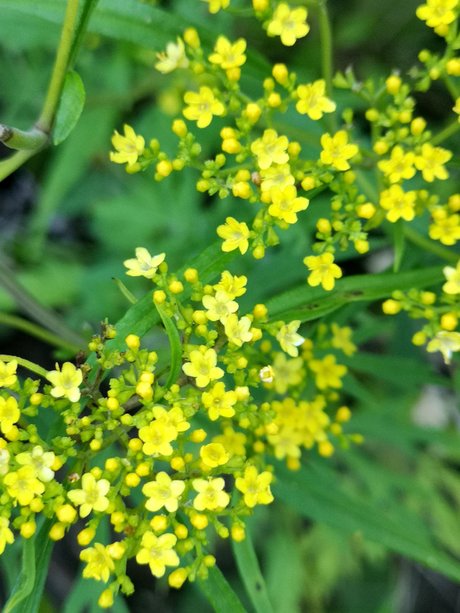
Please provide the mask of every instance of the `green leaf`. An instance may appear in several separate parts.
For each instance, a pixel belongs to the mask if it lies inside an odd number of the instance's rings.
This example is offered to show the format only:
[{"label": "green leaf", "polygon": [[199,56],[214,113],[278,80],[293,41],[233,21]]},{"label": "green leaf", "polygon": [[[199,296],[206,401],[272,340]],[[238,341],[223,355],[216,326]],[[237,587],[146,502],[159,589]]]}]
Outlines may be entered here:
[{"label": "green leaf", "polygon": [[257,558],[249,531],[247,531],[245,539],[240,542],[232,541],[232,547],[237,565],[240,577],[246,589],[248,595],[257,613],[270,613],[274,610],[269,599],[264,578],[261,572]]},{"label": "green leaf", "polygon": [[209,569],[208,579],[198,579],[197,584],[204,595],[217,613],[246,613],[246,610],[218,567],[215,566]]},{"label": "green leaf", "polygon": [[310,460],[308,466],[296,472],[291,472],[283,465],[277,465],[277,481],[273,488],[275,497],[282,501],[304,517],[323,523],[346,533],[358,533],[368,539],[384,546],[390,550],[420,563],[456,581],[460,581],[460,563],[445,553],[432,542],[431,531],[427,526],[421,527],[420,519],[414,514],[412,523],[409,519],[411,513],[406,509],[401,509],[401,513],[395,512],[393,506],[393,514],[379,504],[370,502],[345,490],[342,477],[318,462]]},{"label": "green leaf", "polygon": [[55,123],[52,135],[54,145],[62,143],[70,134],[76,125],[83,110],[86,96],[84,87],[81,79],[77,72],[71,71],[66,74],[62,93],[56,115]]},{"label": "green leaf", "polygon": [[16,585],[10,597],[3,610],[3,613],[36,613],[39,609],[46,577],[48,573],[48,567],[54,542],[49,537],[49,530],[51,526],[51,520],[46,520],[39,531],[34,538],[24,540],[23,549],[22,568]]},{"label": "green leaf", "polygon": [[443,280],[442,269],[438,266],[419,270],[371,275],[359,275],[348,277],[337,282],[334,291],[326,292],[320,287],[312,288],[306,284],[299,288],[286,292],[267,301],[266,305],[271,319],[281,319],[285,321],[290,321],[298,319],[304,322],[324,316],[351,302],[360,301],[372,301],[391,296],[392,292],[399,289],[420,288],[433,285]]},{"label": "green leaf", "polygon": [[165,314],[164,310],[159,305],[155,305],[166,330],[170,345],[170,365],[169,374],[164,387],[168,388],[175,383],[181,371],[182,361],[182,346],[179,333],[172,319]]}]

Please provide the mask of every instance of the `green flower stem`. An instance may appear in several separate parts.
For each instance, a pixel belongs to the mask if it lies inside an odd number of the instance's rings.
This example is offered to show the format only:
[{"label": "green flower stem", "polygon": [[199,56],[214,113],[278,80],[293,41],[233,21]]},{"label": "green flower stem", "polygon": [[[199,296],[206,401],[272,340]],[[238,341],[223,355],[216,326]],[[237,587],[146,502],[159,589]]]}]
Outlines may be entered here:
[{"label": "green flower stem", "polygon": [[457,263],[459,256],[449,250],[421,235],[409,225],[405,224],[403,230],[405,238],[411,243],[436,256],[450,263]]},{"label": "green flower stem", "polygon": [[41,130],[34,128],[29,131],[23,131],[16,128],[0,124],[0,142],[12,149],[23,150],[38,150],[47,144],[48,136]]},{"label": "green flower stem", "polygon": [[[326,84],[326,93],[330,98],[332,94],[333,57],[332,32],[327,6],[327,0],[318,0],[319,21],[321,44],[321,54],[322,74]],[[327,118],[328,123],[331,130],[335,131],[336,127],[335,115],[331,114]]]},{"label": "green flower stem", "polygon": [[6,313],[0,312],[0,325],[2,324],[25,332],[49,344],[69,351],[70,353],[75,354],[81,349],[81,345],[74,344],[69,342],[55,334],[34,323],[22,318]]},{"label": "green flower stem", "polygon": [[10,157],[0,162],[0,181],[11,175],[13,172],[19,168],[28,160],[35,154],[36,150],[23,150],[17,152]]},{"label": "green flower stem", "polygon": [[12,272],[0,257],[0,285],[13,297],[20,309],[27,313],[30,317],[39,323],[44,327],[50,330],[61,339],[61,344],[64,340],[68,346],[70,345],[82,348],[86,345],[86,341],[67,326],[55,313],[41,305],[15,278]]},{"label": "green flower stem", "polygon": [[451,123],[447,126],[440,132],[432,138],[431,143],[434,145],[439,145],[460,130],[460,121],[457,119]]},{"label": "green flower stem", "polygon": [[0,361],[7,362],[17,361],[18,365],[46,379],[47,377],[47,371],[38,365],[26,359],[15,356],[3,354],[0,354]]},{"label": "green flower stem", "polygon": [[74,39],[74,34],[77,23],[79,0],[68,0],[62,31],[55,62],[47,93],[41,114],[37,122],[37,128],[46,133],[50,133],[60,98]]}]

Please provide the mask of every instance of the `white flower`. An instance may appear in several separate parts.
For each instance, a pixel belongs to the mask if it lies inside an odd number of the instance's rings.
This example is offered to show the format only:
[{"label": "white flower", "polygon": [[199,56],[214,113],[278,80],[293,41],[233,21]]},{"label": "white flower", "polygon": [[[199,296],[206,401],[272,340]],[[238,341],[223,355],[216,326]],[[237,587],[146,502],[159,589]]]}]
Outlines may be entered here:
[{"label": "white flower", "polygon": [[156,70],[164,74],[172,72],[178,68],[187,68],[189,64],[188,58],[186,57],[184,44],[181,38],[177,37],[177,44],[173,42],[169,42],[166,47],[166,51],[164,52],[157,53],[158,62],[155,65]]}]

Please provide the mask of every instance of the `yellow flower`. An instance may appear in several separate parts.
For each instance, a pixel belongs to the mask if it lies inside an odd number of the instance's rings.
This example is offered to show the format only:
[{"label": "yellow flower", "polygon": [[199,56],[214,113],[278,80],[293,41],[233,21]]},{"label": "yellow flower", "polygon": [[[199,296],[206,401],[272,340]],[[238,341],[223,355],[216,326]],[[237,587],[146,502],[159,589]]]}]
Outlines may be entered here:
[{"label": "yellow flower", "polygon": [[405,192],[399,185],[392,185],[388,190],[384,190],[380,195],[380,206],[387,211],[386,215],[386,219],[393,223],[402,218],[407,221],[413,220],[415,216],[416,192],[414,191]]},{"label": "yellow flower", "polygon": [[336,104],[325,95],[326,89],[326,84],[324,80],[320,79],[310,84],[300,85],[297,88],[296,92],[298,99],[296,106],[298,113],[307,115],[313,120],[318,120],[322,118],[324,113],[330,113],[336,110]]},{"label": "yellow flower", "polygon": [[414,167],[415,155],[414,153],[410,152],[405,153],[401,146],[396,146],[392,149],[390,159],[378,162],[378,166],[388,179],[390,183],[397,183],[404,179],[409,179],[414,176],[416,171]]},{"label": "yellow flower", "polygon": [[217,355],[214,349],[207,349],[204,345],[195,350],[191,350],[189,358],[189,362],[183,365],[183,370],[186,375],[196,379],[196,385],[203,388],[207,386],[211,381],[219,379],[224,376],[224,371],[220,368],[216,366],[217,362]]},{"label": "yellow flower", "polygon": [[238,303],[230,299],[226,293],[220,290],[216,292],[215,296],[205,295],[201,301],[206,309],[206,316],[211,321],[219,321],[223,322],[229,314],[234,313],[238,310]]},{"label": "yellow flower", "polygon": [[51,390],[51,395],[56,398],[60,398],[64,397],[68,399],[72,402],[78,402],[81,395],[79,387],[82,382],[82,371],[69,362],[65,362],[60,371],[58,363],[56,366],[56,370],[47,372],[47,378],[53,386]]},{"label": "yellow flower", "polygon": [[299,353],[298,347],[306,340],[301,335],[297,334],[298,329],[301,324],[300,320],[294,320],[288,324],[284,324],[280,329],[276,336],[277,339],[283,351],[292,357],[297,357]]},{"label": "yellow flower", "polygon": [[37,479],[35,471],[33,467],[29,465],[27,466],[23,466],[16,471],[8,473],[4,478],[4,483],[7,488],[9,494],[12,498],[16,499],[21,506],[25,506],[29,505],[34,497],[42,494],[45,488],[42,482]]},{"label": "yellow flower", "polygon": [[260,172],[261,183],[260,187],[263,192],[269,192],[274,188],[278,188],[282,190],[289,186],[293,186],[295,182],[295,178],[291,173],[290,165],[286,164],[275,164]]},{"label": "yellow flower", "polygon": [[0,360],[0,387],[10,388],[16,383],[17,379],[16,373],[18,364],[16,360],[13,360],[9,362],[4,362]]},{"label": "yellow flower", "polygon": [[156,53],[159,61],[155,64],[155,68],[161,73],[166,74],[172,72],[178,68],[187,68],[189,64],[188,58],[186,57],[184,43],[182,39],[178,36],[177,43],[171,42],[167,43],[165,52]]},{"label": "yellow flower", "polygon": [[248,466],[245,470],[243,477],[237,477],[235,481],[235,485],[238,490],[243,493],[245,506],[252,508],[259,504],[270,504],[274,499],[270,489],[270,485],[272,481],[273,477],[272,473],[265,471],[259,474],[255,466]]},{"label": "yellow flower", "polygon": [[10,454],[8,450],[4,448],[0,448],[0,476],[1,476],[5,475],[8,471],[9,470],[9,466]]},{"label": "yellow flower", "polygon": [[250,235],[249,228],[245,222],[239,222],[232,217],[227,217],[225,224],[218,226],[217,231],[218,236],[223,239],[222,250],[225,252],[229,252],[238,249],[240,250],[241,254],[245,254],[248,250],[249,244],[248,240]]},{"label": "yellow flower", "polygon": [[165,253],[161,253],[157,255],[152,256],[146,248],[142,247],[137,247],[135,250],[136,257],[124,261],[124,266],[128,269],[125,275],[132,276],[142,276],[148,279],[152,279],[156,273],[159,266],[165,259]]},{"label": "yellow flower", "polygon": [[156,476],[155,480],[147,483],[142,487],[142,492],[148,499],[144,506],[150,511],[155,512],[164,507],[170,513],[177,511],[179,499],[184,491],[185,487],[185,482],[180,480],[171,480],[170,476],[165,472],[159,472]]},{"label": "yellow flower", "polygon": [[222,9],[226,9],[230,4],[230,0],[204,0],[208,3],[209,7],[208,8],[210,13],[215,14],[221,10]]},{"label": "yellow flower", "polygon": [[427,0],[426,4],[421,5],[416,9],[416,14],[419,19],[425,21],[427,25],[432,28],[438,28],[441,26],[447,26],[456,20],[456,11],[454,10],[457,6],[459,0]]},{"label": "yellow flower", "polygon": [[243,344],[252,340],[253,334],[250,330],[251,324],[251,320],[245,316],[240,319],[239,320],[237,314],[231,314],[224,320],[224,330],[229,342],[234,344],[240,348]]},{"label": "yellow flower", "polygon": [[81,480],[82,488],[69,491],[68,496],[72,503],[80,507],[79,513],[82,518],[86,517],[93,511],[102,512],[106,511],[109,505],[109,501],[106,495],[110,489],[110,482],[106,479],[96,480],[94,476],[90,473],[84,473]]},{"label": "yellow flower", "polygon": [[280,36],[282,44],[286,46],[293,46],[297,39],[306,36],[310,29],[306,21],[307,17],[307,10],[303,7],[292,9],[285,3],[280,3],[276,8],[271,20],[268,25],[267,32],[268,36]]},{"label": "yellow flower", "polygon": [[306,209],[309,204],[309,200],[304,197],[297,197],[297,192],[295,186],[291,185],[282,190],[275,187],[270,190],[270,195],[272,202],[267,210],[271,216],[284,221],[289,224],[297,223],[297,213]]},{"label": "yellow flower", "polygon": [[433,217],[434,223],[429,225],[429,235],[431,239],[438,240],[445,245],[452,246],[460,239],[460,215],[456,214],[449,216],[443,208],[438,211],[433,212]]},{"label": "yellow flower", "polygon": [[288,360],[283,353],[277,353],[274,359],[272,368],[273,370],[273,384],[277,393],[280,394],[284,394],[289,387],[298,385],[302,381],[304,376],[303,361],[301,357]]},{"label": "yellow flower", "polygon": [[207,409],[210,420],[215,421],[221,417],[229,418],[235,416],[235,410],[233,407],[237,401],[237,397],[235,391],[226,391],[224,383],[218,381],[209,392],[203,392],[202,397],[202,401],[205,408]]},{"label": "yellow flower", "polygon": [[425,181],[432,182],[436,179],[444,180],[448,178],[449,175],[444,166],[452,157],[452,152],[440,147],[434,147],[428,143],[422,144],[421,154],[416,156],[415,161],[416,168],[421,171]]},{"label": "yellow flower", "polygon": [[221,443],[211,443],[200,448],[200,456],[203,463],[206,467],[211,468],[215,468],[222,465],[226,464],[230,458],[229,454]]},{"label": "yellow flower", "polygon": [[12,532],[9,527],[9,520],[5,517],[0,517],[0,555],[3,553],[7,544],[12,544],[14,541],[14,536]]},{"label": "yellow flower", "polygon": [[177,439],[178,433],[177,428],[172,425],[165,414],[156,414],[159,416],[149,424],[139,429],[139,437],[144,443],[142,448],[144,455],[163,456],[168,456],[173,453],[173,449],[171,442]]},{"label": "yellow flower", "polygon": [[199,128],[204,128],[211,124],[213,116],[222,116],[225,111],[225,107],[214,95],[211,89],[206,86],[201,86],[198,92],[186,92],[184,96],[184,101],[188,106],[183,110],[183,114],[188,120],[196,121]]},{"label": "yellow flower", "polygon": [[334,355],[329,354],[321,360],[311,360],[308,364],[311,371],[315,373],[315,378],[316,386],[321,390],[332,387],[333,388],[338,388],[342,387],[341,377],[345,375],[347,371],[347,367],[336,363],[336,359]]},{"label": "yellow flower", "polygon": [[88,578],[92,578],[98,581],[102,581],[106,583],[109,579],[111,573],[115,567],[114,562],[109,553],[109,547],[106,547],[99,543],[95,543],[94,547],[87,548],[81,551],[80,555],[80,559],[86,563],[82,573],[83,577]]},{"label": "yellow flower", "polygon": [[208,58],[211,63],[220,66],[222,69],[227,71],[227,74],[231,79],[232,71],[237,70],[233,74],[239,77],[240,72],[239,68],[245,63],[246,57],[244,53],[246,49],[246,41],[241,38],[232,44],[225,36],[219,36],[214,47],[214,52]]},{"label": "yellow flower", "polygon": [[444,267],[443,271],[446,281],[442,288],[445,293],[451,295],[455,295],[460,294],[460,259],[455,268],[448,266]]},{"label": "yellow flower", "polygon": [[246,437],[242,432],[237,432],[230,427],[224,428],[223,434],[217,436],[213,438],[214,442],[222,444],[231,457],[236,456],[245,456],[246,452],[246,448],[245,445],[246,441]]},{"label": "yellow flower", "polygon": [[333,335],[331,341],[332,346],[337,349],[341,350],[345,355],[350,356],[356,352],[357,348],[351,340],[352,333],[352,329],[349,327],[339,327],[336,323],[332,323],[331,330]]},{"label": "yellow flower", "polygon": [[41,446],[35,446],[31,452],[23,452],[16,455],[16,461],[21,465],[25,466],[29,465],[33,467],[37,477],[44,482],[49,482],[53,479],[55,472],[51,469],[56,459],[54,452],[45,452]]},{"label": "yellow flower", "polygon": [[180,560],[174,549],[173,549],[177,542],[177,537],[173,534],[167,533],[157,537],[153,532],[148,531],[143,534],[139,550],[135,557],[138,564],[148,564],[152,575],[158,578],[165,574],[167,566],[178,566]]},{"label": "yellow flower", "polygon": [[328,133],[322,135],[321,140],[322,149],[320,156],[321,162],[327,165],[331,165],[339,171],[347,171],[350,167],[348,160],[352,158],[357,154],[359,150],[357,145],[348,143],[348,135],[345,130],[341,130],[332,136]]},{"label": "yellow flower", "polygon": [[224,490],[225,483],[224,479],[219,477],[214,479],[204,480],[206,479],[195,479],[191,482],[194,489],[198,493],[193,502],[194,508],[199,511],[208,510],[215,511],[215,510],[224,508],[230,503],[230,497]]},{"label": "yellow flower", "polygon": [[110,159],[113,163],[133,165],[138,161],[139,156],[143,154],[145,146],[145,141],[143,137],[136,134],[133,128],[126,123],[124,126],[124,137],[115,130],[112,140],[112,144],[116,151],[117,152],[110,152]]},{"label": "yellow flower", "polygon": [[442,353],[445,363],[449,364],[451,360],[453,351],[454,352],[460,351],[460,332],[439,331],[435,336],[427,345],[427,352],[434,352],[438,351]]},{"label": "yellow flower", "polygon": [[273,164],[286,164],[289,160],[289,156],[287,150],[289,143],[287,137],[283,135],[279,136],[275,130],[271,129],[266,129],[261,138],[256,139],[251,145],[251,151],[257,158],[257,162],[260,169],[264,170]]},{"label": "yellow flower", "polygon": [[11,396],[6,399],[0,396],[0,429],[3,434],[6,434],[11,429],[13,425],[17,423],[20,417],[20,411],[18,407],[18,404],[15,398]]},{"label": "yellow flower", "polygon": [[304,258],[303,263],[307,266],[311,273],[308,277],[307,281],[310,286],[315,287],[321,284],[324,290],[330,291],[334,288],[335,280],[342,277],[342,272],[339,266],[334,263],[334,257],[332,253],[327,252],[317,256],[308,256]]},{"label": "yellow flower", "polygon": [[232,300],[237,297],[244,295],[246,292],[247,277],[243,275],[239,276],[233,275],[227,271],[223,271],[221,275],[221,279],[218,284],[214,285],[214,289],[217,291],[220,290],[226,293],[228,297]]}]

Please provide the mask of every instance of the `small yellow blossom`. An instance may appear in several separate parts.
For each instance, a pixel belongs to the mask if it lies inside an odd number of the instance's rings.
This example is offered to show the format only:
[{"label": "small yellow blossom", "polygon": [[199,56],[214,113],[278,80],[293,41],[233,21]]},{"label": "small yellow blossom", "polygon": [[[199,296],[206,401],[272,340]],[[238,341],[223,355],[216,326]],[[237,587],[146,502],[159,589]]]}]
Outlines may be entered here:
[{"label": "small yellow blossom", "polygon": [[204,465],[209,468],[216,468],[217,466],[221,466],[227,463],[230,458],[229,454],[221,443],[211,443],[201,447],[200,450],[200,457]]},{"label": "small yellow blossom", "polygon": [[298,113],[307,115],[313,120],[318,120],[322,118],[324,113],[329,113],[334,112],[336,108],[336,104],[325,95],[326,91],[326,84],[324,80],[320,79],[310,84],[300,85],[297,88],[296,92],[298,99],[296,106]]},{"label": "small yellow blossom", "polygon": [[332,166],[339,171],[345,171],[351,168],[348,161],[358,153],[359,149],[357,145],[348,143],[348,135],[345,130],[341,130],[332,136],[328,133],[322,135],[321,140],[321,145],[323,149],[320,155],[321,163]]},{"label": "small yellow blossom", "polygon": [[289,160],[289,155],[287,151],[289,143],[287,137],[283,135],[279,136],[275,130],[271,129],[266,129],[261,138],[256,139],[251,145],[251,151],[257,158],[257,162],[260,169],[264,170],[268,168],[273,164],[286,164]]},{"label": "small yellow blossom", "polygon": [[116,151],[117,152],[110,152],[110,160],[115,163],[122,164],[126,163],[129,167],[133,165],[138,161],[139,156],[143,154],[145,146],[145,141],[143,137],[136,134],[133,128],[126,123],[124,126],[124,136],[120,135],[116,130],[112,138],[112,144]]},{"label": "small yellow blossom", "polygon": [[399,145],[392,148],[390,159],[378,162],[378,166],[388,179],[390,183],[397,183],[405,179],[409,179],[414,176],[416,171],[414,166],[415,154],[411,152],[405,152]]},{"label": "small yellow blossom", "polygon": [[109,501],[106,495],[110,489],[110,482],[106,479],[101,479],[97,480],[91,473],[84,473],[81,480],[82,488],[69,491],[67,495],[73,504],[80,506],[80,516],[83,518],[88,516],[93,510],[97,512],[102,512],[106,511],[109,505]]},{"label": "small yellow blossom", "polygon": [[326,252],[318,256],[308,256],[304,258],[303,262],[311,272],[308,277],[307,281],[310,286],[315,287],[321,284],[324,290],[330,291],[334,288],[335,280],[342,277],[342,272],[339,266],[334,263],[334,257],[332,253]]},{"label": "small yellow blossom", "polygon": [[36,478],[35,469],[30,465],[20,467],[17,471],[6,474],[4,478],[4,483],[7,488],[8,494],[18,502],[21,506],[25,506],[29,505],[35,496],[39,496],[44,492],[45,488],[42,482]]},{"label": "small yellow blossom", "polygon": [[291,173],[291,167],[287,164],[272,164],[269,168],[260,171],[261,185],[260,185],[262,192],[270,192],[274,187],[283,190],[289,186],[293,186],[295,182],[295,178]]},{"label": "small yellow blossom", "polygon": [[[0,448],[0,476],[1,476],[5,475],[8,471],[9,470],[9,466],[10,454],[8,450],[3,448]],[[0,420],[1,422],[1,417]]]},{"label": "small yellow blossom", "polygon": [[16,360],[13,360],[8,362],[4,362],[0,360],[0,387],[10,388],[16,383],[17,379],[16,373],[18,364]]},{"label": "small yellow blossom", "polygon": [[235,485],[238,490],[243,493],[244,501],[245,505],[252,508],[259,504],[270,504],[274,499],[270,489],[270,485],[273,479],[272,473],[265,471],[258,473],[256,466],[248,466],[245,470],[243,477],[237,477],[235,481]]},{"label": "small yellow blossom", "polygon": [[183,115],[188,119],[197,122],[197,128],[204,128],[211,124],[213,116],[222,116],[225,111],[225,107],[214,95],[211,89],[206,86],[201,86],[198,93],[190,91],[185,93],[184,98],[184,102],[188,105],[183,111]]},{"label": "small yellow blossom", "polygon": [[60,371],[58,363],[56,366],[56,370],[47,372],[47,378],[53,386],[51,390],[51,395],[56,398],[60,398],[64,397],[68,399],[72,402],[78,402],[81,395],[79,387],[82,382],[82,371],[69,362],[65,362]]},{"label": "small yellow blossom", "polygon": [[220,477],[208,480],[202,479],[195,479],[191,482],[194,489],[198,493],[193,502],[194,508],[199,511],[209,510],[213,511],[224,508],[230,503],[230,496],[224,491],[225,483],[224,479]]},{"label": "small yellow blossom", "polygon": [[177,439],[178,433],[177,429],[169,423],[165,418],[160,416],[160,418],[155,419],[148,425],[139,429],[139,437],[143,442],[142,450],[145,455],[160,456],[169,456],[172,454],[173,450],[171,442]]},{"label": "small yellow blossom", "polygon": [[248,241],[250,234],[249,228],[245,222],[238,222],[234,217],[227,217],[225,224],[218,226],[217,231],[218,236],[224,240],[221,251],[228,252],[239,249],[242,255],[247,252],[249,245],[249,241]]},{"label": "small yellow blossom", "polygon": [[227,76],[231,79],[233,75],[239,78],[240,71],[240,67],[245,63],[246,59],[245,51],[246,49],[246,42],[243,38],[238,39],[235,43],[231,43],[225,36],[219,36],[214,47],[214,52],[208,58],[211,63],[220,66],[222,69],[227,71]]},{"label": "small yellow blossom", "polygon": [[237,401],[237,397],[235,391],[226,391],[224,383],[218,381],[209,392],[203,392],[202,397],[202,401],[205,408],[207,409],[210,420],[215,421],[221,417],[229,418],[234,416],[235,412],[234,406]]},{"label": "small yellow blossom", "polygon": [[226,293],[228,297],[232,300],[245,294],[246,292],[247,277],[243,275],[239,276],[233,275],[227,271],[223,271],[221,275],[221,280],[213,287],[217,291],[221,290]]},{"label": "small yellow blossom", "polygon": [[251,320],[245,316],[239,319],[236,314],[231,314],[225,319],[224,326],[224,330],[229,342],[234,344],[239,347],[246,343],[251,341],[253,337],[253,334],[250,330],[251,324]]},{"label": "small yellow blossom", "polygon": [[128,269],[126,273],[129,276],[142,276],[148,279],[152,279],[156,273],[159,266],[165,259],[165,253],[161,253],[157,255],[152,256],[146,248],[142,247],[137,247],[135,250],[136,257],[124,261],[124,266]]},{"label": "small yellow blossom", "polygon": [[269,207],[268,211],[271,216],[284,221],[289,224],[297,223],[297,213],[306,209],[309,204],[309,200],[304,197],[297,197],[297,192],[295,186],[289,184],[284,190],[274,187],[270,191],[270,195],[272,203]]},{"label": "small yellow blossom", "polygon": [[245,445],[246,441],[246,437],[242,432],[237,432],[230,427],[226,427],[223,432],[224,433],[213,438],[213,442],[220,443],[222,444],[231,457],[236,456],[245,457],[246,449]]},{"label": "small yellow blossom", "polygon": [[450,364],[453,353],[460,351],[460,332],[443,331],[437,333],[433,339],[427,344],[427,352],[434,352],[438,351],[442,353],[445,363]]},{"label": "small yellow blossom", "polygon": [[351,341],[352,331],[351,327],[339,327],[336,323],[332,323],[331,327],[332,335],[331,343],[333,347],[342,351],[345,355],[350,356],[356,352],[357,348],[355,344]]},{"label": "small yellow blossom", "polygon": [[180,480],[172,480],[166,472],[159,472],[156,476],[155,480],[147,483],[142,487],[142,492],[148,499],[144,506],[150,511],[155,512],[164,507],[168,512],[173,513],[178,509],[179,500],[185,489],[185,482]]},{"label": "small yellow blossom", "polygon": [[209,4],[208,9],[211,14],[215,14],[219,12],[220,10],[228,8],[230,4],[230,0],[203,0]]},{"label": "small yellow blossom", "polygon": [[321,360],[311,360],[308,364],[311,371],[315,373],[316,386],[321,390],[329,388],[338,388],[342,387],[342,383],[341,378],[347,373],[347,367],[336,363],[336,359],[334,355],[329,354]]},{"label": "small yellow blossom", "polygon": [[277,6],[267,28],[267,34],[270,36],[280,36],[282,44],[286,46],[293,46],[297,39],[301,38],[307,35],[310,29],[306,21],[307,17],[307,9],[302,7],[291,9],[288,4],[283,2]]},{"label": "small yellow blossom", "polygon": [[291,359],[287,359],[284,353],[277,353],[275,356],[272,367],[273,371],[273,384],[277,393],[280,394],[285,394],[288,388],[289,387],[298,385],[302,380],[304,376],[303,361],[301,357]]},{"label": "small yellow blossom", "polygon": [[202,302],[206,310],[206,316],[211,321],[217,321],[224,322],[227,316],[238,311],[238,303],[230,299],[224,291],[218,290],[214,296],[206,295],[203,297]]},{"label": "small yellow blossom", "polygon": [[196,379],[196,385],[203,388],[207,386],[211,381],[219,379],[224,376],[224,372],[221,368],[217,367],[217,355],[214,349],[208,348],[207,350],[205,346],[201,346],[199,349],[193,350],[190,353],[189,359],[190,361],[183,365],[183,370],[186,375]]},{"label": "small yellow blossom", "polygon": [[3,434],[6,434],[18,421],[20,417],[20,411],[15,397],[10,396],[6,399],[0,396],[0,429]]},{"label": "small yellow blossom", "polygon": [[458,4],[458,0],[427,0],[426,4],[421,5],[416,9],[416,14],[419,19],[425,21],[427,25],[432,28],[438,28],[443,26],[447,26],[454,22],[456,18],[456,13],[455,9]]},{"label": "small yellow blossom", "polygon": [[436,179],[444,180],[448,178],[449,176],[448,172],[444,166],[452,157],[452,152],[440,147],[433,147],[429,142],[422,145],[420,156],[419,154],[415,158],[415,165],[417,169],[421,171],[425,181],[432,182]]},{"label": "small yellow blossom", "polygon": [[5,517],[0,517],[0,555],[3,553],[7,544],[12,544],[14,541],[14,536],[12,532],[9,527],[9,520]]},{"label": "small yellow blossom", "polygon": [[429,235],[431,239],[438,240],[445,245],[452,246],[460,239],[460,215],[456,214],[450,215],[443,209],[432,213],[434,223],[429,225]]},{"label": "small yellow blossom", "polygon": [[443,271],[446,281],[442,288],[445,293],[449,295],[455,295],[460,294],[460,259],[455,268],[448,266],[444,267]]},{"label": "small yellow blossom", "polygon": [[38,478],[44,482],[50,482],[53,478],[55,473],[51,468],[55,462],[56,458],[55,454],[52,452],[45,452],[41,446],[35,446],[31,452],[24,452],[16,455],[16,461],[21,465],[25,466],[29,465],[33,467]]},{"label": "small yellow blossom", "polygon": [[140,548],[136,556],[136,561],[140,564],[148,564],[152,575],[158,578],[165,574],[167,566],[178,566],[179,562],[179,558],[173,547],[177,544],[177,537],[173,534],[167,533],[157,537],[153,532],[148,531],[143,534],[141,541]]},{"label": "small yellow blossom", "polygon": [[87,548],[81,551],[80,558],[86,565],[83,570],[82,575],[86,578],[90,578],[107,583],[111,573],[115,567],[114,562],[109,553],[109,547],[106,547],[99,543],[95,543],[94,547]]},{"label": "small yellow blossom", "polygon": [[405,192],[399,185],[393,185],[388,189],[383,191],[380,195],[380,206],[387,211],[386,215],[386,219],[393,223],[401,219],[408,221],[414,220],[415,214],[415,206],[417,193],[414,191]]},{"label": "small yellow blossom", "polygon": [[276,336],[277,339],[283,351],[292,357],[297,357],[299,353],[298,347],[303,343],[305,339],[297,333],[298,329],[301,324],[300,320],[294,320],[288,324],[284,324],[280,329]]},{"label": "small yellow blossom", "polygon": [[177,39],[177,43],[171,42],[167,43],[165,52],[157,53],[158,62],[155,65],[156,70],[164,74],[172,72],[178,68],[187,68],[189,64],[189,61],[185,53],[185,48],[183,40],[179,37]]}]

